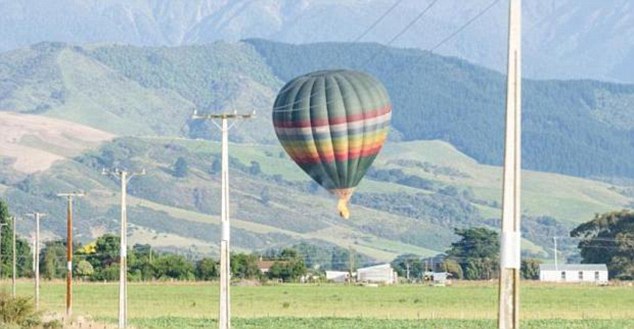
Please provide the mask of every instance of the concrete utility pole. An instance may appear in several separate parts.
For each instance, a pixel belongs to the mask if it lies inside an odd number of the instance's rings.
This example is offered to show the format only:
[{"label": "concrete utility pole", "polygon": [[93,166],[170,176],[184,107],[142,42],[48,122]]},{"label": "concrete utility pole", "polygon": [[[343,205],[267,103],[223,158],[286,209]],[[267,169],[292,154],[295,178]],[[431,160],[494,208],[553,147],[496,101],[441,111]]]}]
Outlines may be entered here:
[{"label": "concrete utility pole", "polygon": [[1,251],[2,242],[1,244],[2,238],[2,229],[4,226],[8,226],[8,223],[0,223],[0,280],[2,280],[2,249]]},{"label": "concrete utility pole", "polygon": [[354,260],[355,258],[355,250],[351,247],[353,246],[349,245],[349,283],[352,284],[354,279],[353,275],[355,268]]},{"label": "concrete utility pole", "polygon": [[558,271],[558,265],[557,244],[557,237],[555,236],[553,237],[554,245],[554,258],[555,270]]},{"label": "concrete utility pole", "polygon": [[521,210],[520,206],[521,184],[521,0],[510,0],[509,13],[508,55],[505,146],[503,189],[503,205],[501,229],[500,261],[499,302],[498,329],[519,329],[519,311],[520,249],[521,238],[520,233]]},{"label": "concrete utility pole", "polygon": [[121,329],[126,328],[127,324],[127,209],[126,201],[127,189],[127,184],[133,176],[145,175],[145,168],[140,172],[128,174],[128,172],[124,170],[116,169],[109,171],[103,168],[102,173],[104,175],[113,175],[116,177],[120,178],[121,186],[121,207],[120,250],[120,268],[119,291],[119,309],[118,328]]},{"label": "concrete utility pole", "polygon": [[36,225],[35,229],[34,252],[34,266],[35,288],[35,302],[36,310],[39,310],[39,301],[40,279],[39,261],[40,245],[40,219],[47,214],[36,212],[33,215],[35,219],[35,223]]},{"label": "concrete utility pole", "polygon": [[66,315],[69,320],[72,313],[72,275],[73,243],[73,222],[72,213],[73,197],[79,197],[84,196],[84,192],[70,192],[68,193],[58,193],[57,196],[66,197],[67,201],[67,265],[66,288]]},{"label": "concrete utility pole", "polygon": [[[219,325],[219,329],[228,329],[231,327],[230,296],[230,231],[229,206],[229,177],[228,172],[229,168],[228,153],[228,132],[234,125],[228,126],[227,120],[232,119],[249,119],[254,117],[254,113],[248,114],[227,113],[200,115],[195,111],[191,118],[197,120],[210,120],[221,130],[222,136],[222,144],[221,161],[222,165],[221,174],[221,231],[220,254],[220,272]],[[221,125],[216,124],[216,119],[220,119]]]},{"label": "concrete utility pole", "polygon": [[13,216],[15,217],[12,217],[12,250],[12,297],[15,298],[16,296],[16,273],[17,275],[16,266],[16,258],[17,260],[16,253],[16,225],[17,217]]}]

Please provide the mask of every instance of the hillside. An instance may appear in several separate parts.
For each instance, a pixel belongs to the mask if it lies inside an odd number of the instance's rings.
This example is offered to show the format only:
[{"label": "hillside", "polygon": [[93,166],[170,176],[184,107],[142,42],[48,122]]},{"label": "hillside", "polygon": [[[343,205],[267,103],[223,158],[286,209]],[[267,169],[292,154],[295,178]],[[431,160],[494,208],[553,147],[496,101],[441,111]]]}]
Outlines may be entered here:
[{"label": "hillside", "polygon": [[[0,51],[12,50],[40,42],[57,41],[72,43],[114,43],[141,46],[176,46],[207,43],[222,40],[234,42],[246,38],[264,38],[286,43],[347,42],[358,39],[368,42],[386,43],[432,2],[428,1],[401,1],[393,8],[394,0],[338,0],[261,0],[257,1],[201,0],[177,1],[149,0],[90,0],[24,1],[0,0],[0,26],[14,27],[0,30]],[[587,78],[634,82],[634,69],[631,64],[634,59],[634,20],[632,2],[628,0],[596,1],[562,0],[523,1],[525,75],[534,78]],[[499,71],[505,70],[506,48],[507,1],[499,1],[483,16],[436,50],[441,54],[459,57]],[[429,12],[395,42],[394,46],[424,49],[430,49],[490,4],[491,0],[472,0],[467,4],[460,0],[444,0],[434,5]],[[383,14],[387,14],[374,28],[368,30]]]},{"label": "hillside", "polygon": [[[500,168],[479,164],[443,141],[389,143],[366,180],[360,185],[353,199],[351,220],[342,220],[336,215],[334,199],[324,191],[315,187],[284,154],[278,145],[231,144],[231,204],[233,225],[232,242],[238,250],[262,250],[290,245],[303,241],[329,246],[352,247],[359,253],[377,260],[390,260],[399,254],[408,253],[430,256],[445,250],[453,239],[453,228],[472,226],[496,226],[500,211]],[[50,214],[42,227],[57,236],[64,235],[64,202],[54,194],[61,190],[85,190],[89,194],[76,202],[76,232],[78,240],[87,241],[105,232],[116,232],[118,225],[118,182],[99,174],[102,167],[146,168],[148,175],[133,178],[129,185],[129,220],[131,224],[130,243],[150,243],[158,248],[179,250],[195,254],[217,253],[219,203],[219,175],[214,163],[218,161],[219,145],[215,142],[153,138],[123,138],[68,161],[58,162],[49,170],[33,174],[3,191],[16,214],[33,211],[32,204],[38,204],[38,210]],[[582,179],[536,172],[525,172],[524,247],[526,255],[546,257],[552,235],[566,235],[572,225],[591,218],[594,213],[625,207],[633,199],[618,193],[619,187]],[[175,177],[171,169],[177,157],[187,158],[189,169],[186,178]],[[24,233],[30,231],[25,222],[19,229]]]},{"label": "hillside", "polygon": [[[257,54],[248,45],[218,43],[213,45],[178,48],[143,48],[116,46],[106,47],[81,47],[55,43],[43,43],[27,48],[0,54],[0,108],[23,113],[38,114],[69,120],[120,135],[176,135],[198,137],[210,137],[210,125],[190,122],[189,118],[195,108],[202,112],[216,111],[220,109],[238,109],[267,104],[274,95],[273,87],[279,83]],[[246,124],[251,135],[242,134],[232,137],[245,141],[262,140],[263,135],[272,143],[274,136],[270,127],[258,118],[255,122]]]},{"label": "hillside", "polygon": [[[210,123],[188,120],[195,107],[201,112],[226,110],[244,112],[256,111],[256,119],[241,124],[244,128],[230,135],[233,142],[277,143],[270,122],[270,112],[274,97],[283,82],[308,71],[326,68],[345,67],[366,71],[376,76],[386,85],[394,105],[392,140],[444,140],[481,163],[501,165],[502,151],[504,75],[459,60],[419,51],[384,47],[373,44],[318,44],[297,46],[250,39],[245,43],[223,43],[175,48],[140,48],[128,46],[73,46],[61,44],[40,44],[0,55],[0,108],[25,113],[39,114],[76,122],[119,135],[152,136],[181,136],[218,139],[219,133]],[[634,177],[634,145],[630,142],[634,127],[634,86],[591,81],[552,81],[526,80],[524,84],[523,168],[586,177]]]},{"label": "hillside", "polygon": [[[371,73],[384,83],[392,100],[394,109],[392,125],[402,136],[404,140],[439,139],[449,142],[463,152],[483,163],[501,165],[503,145],[505,78],[502,74],[479,67],[458,59],[438,56],[419,50],[387,48],[372,44],[357,45],[328,43],[308,45],[289,45],[260,40],[246,40],[257,49],[280,79],[286,81],[304,72],[327,68],[353,68]],[[634,105],[634,86],[591,81],[524,80],[523,89],[523,167],[527,169],[561,173],[578,176],[619,176],[634,177],[634,146],[631,142],[634,126],[632,121]]]},{"label": "hillside", "polygon": [[[71,122],[34,115],[26,115],[7,112],[0,112],[0,152],[7,161],[5,164],[6,168],[22,174],[29,174],[48,169],[57,161],[74,157],[87,150],[98,147],[101,143],[112,139],[114,136],[105,132]],[[3,177],[6,183],[8,177]],[[10,176],[18,176],[14,173]]]},{"label": "hillside", "polygon": [[[237,124],[231,131],[232,241],[237,250],[266,250],[308,241],[322,247],[354,248],[357,253],[376,260],[390,260],[402,253],[433,255],[446,250],[454,238],[453,228],[480,226],[498,227],[500,208],[501,150],[504,76],[463,61],[414,50],[387,48],[373,44],[321,44],[298,46],[255,40],[173,48],[145,48],[101,45],[77,46],[48,42],[0,54],[0,115],[15,129],[1,132],[0,194],[8,200],[15,215],[38,210],[50,214],[42,225],[48,237],[64,235],[64,203],[55,193],[83,189],[88,195],[77,200],[76,231],[78,240],[86,242],[105,232],[117,232],[119,212],[118,182],[101,174],[101,168],[147,169],[149,175],[133,178],[129,185],[130,240],[198,255],[217,253],[219,183],[217,129],[211,124],[189,120],[192,110],[256,112],[257,119]],[[590,81],[525,81],[524,180],[524,254],[547,258],[552,236],[566,236],[573,225],[590,219],[596,213],[631,206],[634,201],[628,188],[560,174],[583,176],[633,177],[631,108],[634,101],[634,86]],[[352,221],[343,221],[336,215],[334,199],[309,180],[282,151],[272,131],[270,111],[276,92],[289,77],[311,70],[339,66],[367,70],[385,83],[394,104],[393,128],[388,143],[352,200]],[[189,163],[187,176],[176,177],[172,168],[179,157]],[[20,165],[21,161],[49,155],[37,168]],[[19,232],[28,235],[31,229],[29,222],[21,222]],[[10,147],[21,148],[11,154]]]}]

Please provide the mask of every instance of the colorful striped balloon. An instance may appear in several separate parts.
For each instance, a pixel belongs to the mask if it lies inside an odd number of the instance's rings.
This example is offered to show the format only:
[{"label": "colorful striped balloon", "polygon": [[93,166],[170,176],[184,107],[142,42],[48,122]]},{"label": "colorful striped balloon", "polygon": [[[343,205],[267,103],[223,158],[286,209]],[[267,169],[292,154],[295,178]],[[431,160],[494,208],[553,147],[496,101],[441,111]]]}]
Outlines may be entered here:
[{"label": "colorful striped balloon", "polygon": [[387,92],[380,82],[366,73],[348,70],[325,70],[311,73],[297,77],[285,85],[276,98],[273,110],[273,122],[277,137],[288,154],[306,173],[322,186],[340,198],[338,207],[341,217],[348,218],[349,214],[347,204],[353,192],[378,154],[386,139],[391,115],[391,106]]}]

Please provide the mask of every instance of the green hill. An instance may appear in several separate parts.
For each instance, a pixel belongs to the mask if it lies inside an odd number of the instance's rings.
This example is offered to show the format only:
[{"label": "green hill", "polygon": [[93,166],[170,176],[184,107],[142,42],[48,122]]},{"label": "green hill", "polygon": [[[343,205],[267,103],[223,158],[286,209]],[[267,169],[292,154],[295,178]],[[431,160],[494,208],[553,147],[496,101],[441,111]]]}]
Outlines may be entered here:
[{"label": "green hill", "polygon": [[[389,48],[375,44],[324,43],[305,45],[289,45],[260,40],[248,40],[266,60],[276,75],[283,81],[309,71],[330,68],[347,68],[363,70],[374,75],[385,84],[393,103],[393,127],[399,131],[405,140],[427,140],[440,139],[450,143],[463,152],[483,163],[500,165],[502,160],[505,92],[505,76],[497,72],[482,68],[459,59],[440,56],[418,50]],[[634,85],[625,85],[588,81],[553,81],[525,80],[523,86],[523,167],[528,169],[561,173],[578,176],[619,176],[634,177],[634,145],[631,141],[633,134]]]},{"label": "green hill", "polygon": [[[270,108],[277,91],[286,80],[312,70],[341,67],[364,70],[376,76],[386,85],[394,105],[393,134],[405,140],[443,140],[482,163],[501,165],[505,78],[502,74],[455,59],[416,50],[389,48],[374,44],[329,43],[306,45],[289,45],[260,40],[248,40],[243,43],[216,43],[208,45],[171,48],[142,48],[130,46],[72,46],[55,43],[44,43],[0,55],[0,109],[39,114],[66,119],[122,135],[186,136],[218,139],[218,133],[207,123],[188,120],[194,108],[202,112],[223,111],[257,112],[257,119],[244,123],[244,129],[232,134],[232,140],[238,142],[276,143],[270,122]],[[634,130],[634,86],[590,81],[551,81],[524,80],[523,157],[524,168],[584,177],[634,177],[634,145],[631,141]]]},{"label": "green hill", "polygon": [[[233,225],[232,242],[239,250],[261,250],[295,244],[305,240],[347,248],[351,246],[358,252],[377,260],[389,260],[402,253],[432,255],[446,250],[453,239],[453,228],[472,226],[495,226],[500,212],[499,205],[501,168],[479,164],[443,141],[419,141],[415,142],[388,143],[369,176],[359,187],[353,199],[351,221],[337,217],[334,198],[309,182],[307,177],[286,157],[278,145],[231,144],[231,204]],[[86,198],[78,199],[76,227],[79,240],[87,241],[106,231],[116,232],[118,225],[118,182],[100,175],[101,168],[115,166],[133,169],[146,168],[148,175],[133,178],[129,185],[129,220],[132,225],[130,240],[197,253],[217,252],[219,204],[219,175],[213,164],[219,160],[219,145],[215,142],[188,140],[171,140],[149,138],[120,138],[97,150],[55,165],[49,170],[28,176],[4,191],[15,213],[31,212],[33,203],[51,215],[42,225],[58,237],[64,234],[64,202],[55,196],[56,191],[81,189],[89,192]],[[633,199],[620,194],[608,184],[567,176],[529,171],[524,174],[524,249],[527,254],[542,257],[550,252],[544,248],[553,234],[564,235],[576,223],[587,220],[595,213],[625,207]],[[172,170],[175,158],[185,158],[189,168],[186,177],[176,178]]]},{"label": "green hill", "polygon": [[[55,195],[60,191],[87,190],[88,196],[77,201],[76,231],[81,242],[107,232],[118,232],[118,183],[100,174],[102,168],[147,169],[149,175],[134,178],[129,185],[130,201],[131,242],[150,243],[158,247],[200,254],[217,253],[219,190],[218,159],[217,128],[189,119],[192,111],[257,111],[257,119],[237,124],[231,132],[232,243],[238,250],[263,250],[309,241],[316,244],[353,249],[376,260],[389,260],[402,253],[433,255],[449,248],[455,228],[475,226],[499,227],[501,171],[496,165],[501,159],[503,75],[458,60],[412,50],[393,49],[372,45],[323,44],[296,46],[253,40],[242,43],[170,48],[139,48],[127,46],[72,46],[47,42],[0,55],[0,109],[54,118],[18,136],[1,135],[0,148],[18,145],[24,154],[17,160],[6,152],[0,163],[0,194],[8,199],[15,215],[40,210],[50,215],[43,225],[49,237],[65,235],[64,202]],[[631,112],[634,87],[586,81],[529,81],[525,82],[524,151],[525,168],[523,209],[524,253],[546,258],[552,235],[565,236],[574,224],[591,219],[594,213],[632,206],[633,198],[629,188],[537,170],[588,176],[632,177]],[[352,199],[352,220],[344,221],[337,216],[333,198],[314,184],[287,157],[274,137],[269,110],[276,92],[290,76],[331,65],[364,69],[383,80],[394,102],[394,127],[387,145]],[[37,154],[49,156],[46,164],[30,170],[15,164]],[[184,178],[174,176],[173,167],[177,158],[184,158],[189,168]],[[96,136],[68,137],[72,126]],[[32,229],[25,221],[19,231],[25,235]],[[10,121],[26,120],[27,116],[9,115]],[[55,123],[55,136],[45,134]],[[120,136],[110,142],[111,134]]]}]

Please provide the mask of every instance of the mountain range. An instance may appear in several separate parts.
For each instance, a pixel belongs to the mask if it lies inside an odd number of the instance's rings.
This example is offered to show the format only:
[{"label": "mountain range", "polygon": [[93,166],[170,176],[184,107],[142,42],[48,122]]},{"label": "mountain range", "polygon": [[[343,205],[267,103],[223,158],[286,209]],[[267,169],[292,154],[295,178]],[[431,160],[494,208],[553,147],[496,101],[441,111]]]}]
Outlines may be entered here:
[{"label": "mountain range", "polygon": [[[0,0],[0,25],[6,27],[0,31],[0,50],[12,50],[40,42],[57,41],[76,44],[97,43],[112,43],[141,46],[175,46],[203,44],[219,40],[232,42],[249,38],[262,38],[286,43],[345,42],[375,42],[388,45],[434,51],[444,55],[455,56],[503,72],[506,62],[506,30],[508,6],[505,0],[475,0],[467,2],[456,0],[433,1],[399,0],[204,0],[179,1],[159,0],[94,0],[24,1]],[[545,79],[587,78],[634,83],[634,15],[634,4],[628,0],[597,1],[593,0],[541,0],[523,2],[523,27],[524,71],[527,77]],[[484,13],[463,29],[464,24]],[[460,29],[458,34],[442,42]],[[411,27],[403,31],[411,21]]]}]

